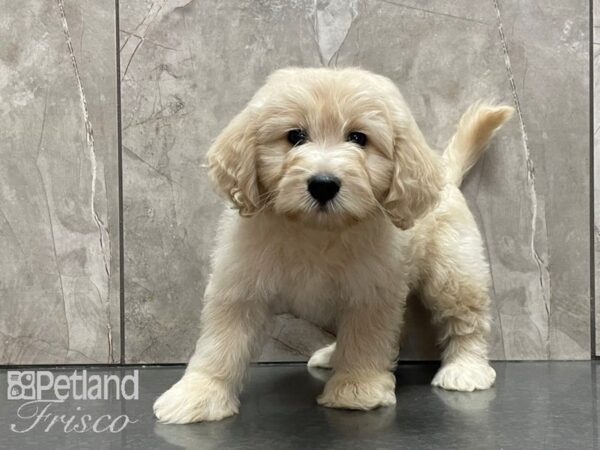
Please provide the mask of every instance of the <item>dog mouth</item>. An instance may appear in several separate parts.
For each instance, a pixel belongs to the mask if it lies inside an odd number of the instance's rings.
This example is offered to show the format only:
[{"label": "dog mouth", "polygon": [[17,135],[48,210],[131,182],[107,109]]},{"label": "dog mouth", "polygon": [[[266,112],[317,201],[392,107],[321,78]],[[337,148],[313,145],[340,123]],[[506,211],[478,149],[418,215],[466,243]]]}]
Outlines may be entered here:
[{"label": "dog mouth", "polygon": [[357,223],[365,219],[344,208],[340,202],[333,200],[322,205],[321,203],[315,202],[305,218],[308,222],[312,222],[313,226],[320,228],[333,229],[343,228]]},{"label": "dog mouth", "polygon": [[344,206],[334,199],[325,203],[321,203],[317,201],[312,200],[308,212],[312,213],[321,218],[330,217],[337,217],[346,216],[350,214],[342,207]]},{"label": "dog mouth", "polygon": [[334,212],[334,207],[335,206],[330,203],[322,204],[316,203],[313,207],[314,210],[319,214],[333,214]]},{"label": "dog mouth", "polygon": [[[335,179],[335,190],[331,185],[332,181],[329,175],[317,179],[318,185],[308,186],[306,180],[301,181],[290,177],[283,180],[275,191],[272,206],[275,213],[285,216],[292,221],[302,223],[310,228],[323,229],[338,229],[347,227],[362,221],[372,215],[374,208],[366,189],[359,189],[354,185],[347,183],[343,186],[341,180]],[[310,180],[314,183],[316,181],[311,176]]]},{"label": "dog mouth", "polygon": [[311,201],[305,198],[303,207],[284,210],[275,208],[275,212],[284,216],[293,222],[300,223],[309,228],[319,230],[338,231],[355,225],[366,218],[346,209],[342,203],[338,201],[332,201],[322,204],[316,201]]}]

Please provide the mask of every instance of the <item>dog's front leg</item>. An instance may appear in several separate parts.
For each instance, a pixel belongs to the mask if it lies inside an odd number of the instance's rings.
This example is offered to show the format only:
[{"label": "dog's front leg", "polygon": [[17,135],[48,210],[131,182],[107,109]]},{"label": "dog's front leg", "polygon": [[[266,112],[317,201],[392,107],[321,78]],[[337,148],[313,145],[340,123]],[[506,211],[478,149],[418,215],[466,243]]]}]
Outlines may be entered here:
[{"label": "dog's front leg", "polygon": [[395,392],[395,379],[392,372],[397,356],[404,303],[397,300],[389,301],[377,301],[348,307],[344,312],[338,326],[337,343],[331,361],[334,373],[326,384],[324,391],[317,399],[318,403],[326,407],[366,410],[374,409],[379,406],[392,405],[396,403]]},{"label": "dog's front leg", "polygon": [[201,320],[201,335],[197,343],[195,352],[190,361],[183,378],[157,399],[154,405],[155,416],[163,423],[184,423],[221,420],[238,412],[238,396],[249,362],[259,349],[265,325],[268,319],[268,307],[264,301],[247,297],[247,292],[220,284],[213,279],[207,289]]}]

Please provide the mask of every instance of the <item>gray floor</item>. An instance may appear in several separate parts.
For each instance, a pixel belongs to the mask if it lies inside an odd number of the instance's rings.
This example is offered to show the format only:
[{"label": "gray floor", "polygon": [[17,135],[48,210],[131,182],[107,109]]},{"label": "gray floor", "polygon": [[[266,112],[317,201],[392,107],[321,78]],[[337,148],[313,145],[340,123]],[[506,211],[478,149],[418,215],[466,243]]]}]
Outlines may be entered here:
[{"label": "gray floor", "polygon": [[[328,373],[320,370],[309,373],[305,365],[265,365],[253,367],[249,381],[243,394],[240,414],[221,422],[177,426],[159,424],[153,419],[151,405],[156,396],[178,379],[183,371],[181,367],[142,368],[139,372],[139,400],[67,400],[63,403],[52,403],[42,416],[42,402],[37,413],[32,408],[19,410],[24,400],[7,400],[4,394],[0,406],[0,448],[100,449],[111,448],[277,449],[281,448],[314,449],[418,448],[461,449],[598,449],[598,362],[537,362],[532,363],[494,363],[499,378],[494,389],[475,393],[452,393],[430,387],[429,382],[436,369],[434,364],[403,364],[397,371],[397,406],[367,413],[324,409],[316,405],[314,398],[321,390]],[[86,413],[95,420],[108,413],[112,419],[124,414],[134,421],[118,433],[66,432],[64,423],[75,415],[75,424]],[[129,374],[134,368],[121,369],[88,369],[88,374]],[[0,384],[7,388],[7,370],[0,372]],[[75,367],[52,371],[71,375]],[[45,431],[55,415],[55,424]]]}]

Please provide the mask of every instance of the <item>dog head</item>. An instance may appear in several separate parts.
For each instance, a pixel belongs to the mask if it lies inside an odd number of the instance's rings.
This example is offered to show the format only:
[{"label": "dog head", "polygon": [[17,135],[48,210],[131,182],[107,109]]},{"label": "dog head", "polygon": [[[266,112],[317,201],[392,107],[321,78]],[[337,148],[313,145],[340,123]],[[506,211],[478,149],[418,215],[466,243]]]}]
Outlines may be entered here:
[{"label": "dog head", "polygon": [[226,194],[243,216],[268,210],[317,228],[335,229],[347,226],[379,214],[386,214],[399,228],[408,229],[436,204],[443,183],[438,158],[427,144],[399,91],[389,79],[358,69],[303,69],[289,68],[273,73],[243,111],[237,115],[218,137],[208,153],[209,173],[219,190]]}]

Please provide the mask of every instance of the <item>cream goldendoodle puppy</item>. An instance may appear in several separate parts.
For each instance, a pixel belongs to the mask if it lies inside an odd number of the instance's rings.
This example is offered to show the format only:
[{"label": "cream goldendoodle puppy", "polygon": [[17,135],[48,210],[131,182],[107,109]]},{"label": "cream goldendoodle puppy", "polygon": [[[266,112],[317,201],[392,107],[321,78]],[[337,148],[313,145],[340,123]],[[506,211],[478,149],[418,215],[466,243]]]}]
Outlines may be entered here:
[{"label": "cream goldendoodle puppy", "polygon": [[224,213],[213,261],[213,273],[205,293],[200,339],[183,378],[156,400],[153,410],[160,421],[172,423],[218,420],[238,412],[238,397],[249,361],[256,356],[273,314],[284,310],[317,322],[332,320],[337,324],[337,343],[316,352],[308,364],[334,369],[317,403],[329,407],[366,410],[395,403],[395,368],[406,298],[410,290],[417,290],[441,331],[442,365],[431,384],[447,389],[465,391],[490,388],[496,377],[488,362],[486,339],[490,326],[488,289],[489,272],[477,226],[458,187],[465,173],[474,165],[494,132],[511,116],[512,107],[476,104],[465,113],[449,146],[441,158],[430,149],[396,86],[388,79],[360,69],[289,69],[276,71],[237,117],[224,129],[208,153],[210,175],[219,190],[227,196],[239,212]]}]

